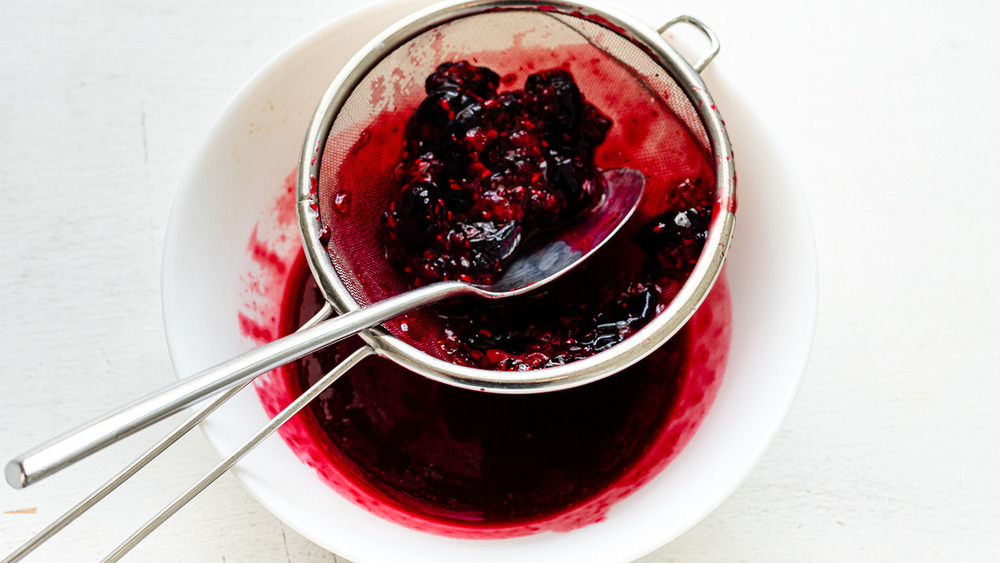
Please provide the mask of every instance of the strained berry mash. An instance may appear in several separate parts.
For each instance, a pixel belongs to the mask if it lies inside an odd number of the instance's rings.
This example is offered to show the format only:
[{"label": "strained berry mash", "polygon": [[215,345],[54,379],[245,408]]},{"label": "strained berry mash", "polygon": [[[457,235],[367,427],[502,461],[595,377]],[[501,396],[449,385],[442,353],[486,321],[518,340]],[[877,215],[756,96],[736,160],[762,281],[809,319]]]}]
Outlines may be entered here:
[{"label": "strained berry mash", "polygon": [[560,68],[529,75],[522,90],[497,93],[501,78],[492,70],[460,62],[442,64],[426,79],[427,96],[407,123],[405,145],[395,179],[402,186],[387,215],[387,256],[391,264],[416,286],[450,278],[485,285],[493,282],[524,240],[538,230],[553,228],[579,214],[598,191],[598,177],[593,161],[594,148],[602,142],[612,122],[584,99],[570,73]]},{"label": "strained berry mash", "polygon": [[[399,192],[386,214],[385,244],[387,261],[414,286],[451,279],[487,285],[497,279],[522,242],[540,230],[552,229],[582,214],[601,188],[595,153],[613,127],[612,120],[585,99],[571,72],[560,67],[529,74],[522,89],[499,92],[501,78],[493,70],[465,62],[443,63],[425,81],[426,96],[407,121],[401,159],[392,176]],[[438,347],[452,362],[494,370],[526,370],[569,363],[612,347],[648,323],[668,303],[690,273],[704,245],[711,216],[712,186],[698,176],[685,178],[670,187],[671,198],[655,192],[646,196],[662,199],[655,215],[630,229],[624,239],[605,248],[580,271],[571,274],[543,293],[493,305],[478,302],[436,309],[444,324]]]}]

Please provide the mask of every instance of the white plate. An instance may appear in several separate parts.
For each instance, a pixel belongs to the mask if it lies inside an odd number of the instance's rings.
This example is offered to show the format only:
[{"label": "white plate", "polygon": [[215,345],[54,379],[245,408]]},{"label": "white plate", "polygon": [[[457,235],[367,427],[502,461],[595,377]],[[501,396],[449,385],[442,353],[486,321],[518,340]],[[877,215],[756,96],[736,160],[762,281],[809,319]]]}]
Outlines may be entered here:
[{"label": "white plate", "polygon": [[[797,392],[810,349],[816,317],[817,267],[811,224],[794,172],[772,135],[713,63],[704,76],[725,118],[737,159],[739,204],[736,230],[727,266],[733,302],[733,339],[729,365],[715,403],[687,447],[664,471],[630,497],[613,506],[605,520],[570,532],[546,532],[526,537],[498,540],[453,539],[415,531],[377,517],[339,496],[297,458],[275,435],[242,461],[233,472],[262,504],[293,528],[321,546],[359,563],[372,562],[628,561],[644,555],[680,535],[718,506],[750,472],[779,428]],[[197,152],[179,188],[171,215],[164,252],[162,293],[166,334],[176,372],[183,377],[233,356],[251,346],[238,330],[237,313],[245,303],[246,273],[253,267],[246,246],[255,227],[274,210],[284,178],[294,169],[308,120],[330,79],[356,50],[386,27],[428,1],[394,1],[359,10],[326,25],[279,55],[248,82],[228,105]],[[254,390],[245,390],[202,425],[207,437],[220,454],[227,455],[267,420]],[[294,236],[279,243],[295,246]]]}]

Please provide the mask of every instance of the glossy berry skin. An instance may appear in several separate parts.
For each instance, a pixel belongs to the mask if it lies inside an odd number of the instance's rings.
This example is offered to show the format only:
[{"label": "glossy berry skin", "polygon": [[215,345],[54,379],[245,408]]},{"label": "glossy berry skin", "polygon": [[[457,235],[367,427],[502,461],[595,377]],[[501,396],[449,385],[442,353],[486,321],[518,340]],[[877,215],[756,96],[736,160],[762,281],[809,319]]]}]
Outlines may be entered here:
[{"label": "glossy berry skin", "polygon": [[634,239],[647,254],[643,262],[643,273],[647,276],[661,276],[673,273],[682,273],[690,270],[697,261],[706,240],[711,217],[709,210],[703,207],[693,207],[685,209],[666,211],[656,216],[639,230]]},{"label": "glossy berry skin", "polygon": [[396,208],[399,212],[394,217],[394,229],[400,234],[399,238],[405,249],[413,251],[422,249],[430,242],[443,227],[446,214],[438,188],[433,184],[421,182],[417,182],[408,185],[402,190],[396,202]]}]

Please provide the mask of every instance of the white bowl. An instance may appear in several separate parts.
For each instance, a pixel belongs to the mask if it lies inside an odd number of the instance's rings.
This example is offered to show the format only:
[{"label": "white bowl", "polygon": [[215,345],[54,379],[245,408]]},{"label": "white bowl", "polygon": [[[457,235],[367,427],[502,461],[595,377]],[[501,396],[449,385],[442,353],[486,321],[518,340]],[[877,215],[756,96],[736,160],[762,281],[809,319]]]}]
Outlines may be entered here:
[{"label": "white bowl", "polygon": [[[357,562],[578,561],[629,561],[650,552],[686,531],[721,503],[750,472],[774,436],[791,405],[804,371],[815,326],[817,287],[816,255],[808,214],[792,168],[761,120],[725,80],[716,63],[704,76],[724,116],[737,157],[739,206],[736,231],[727,264],[733,310],[732,345],[728,367],[713,405],[688,445],[662,472],[630,496],[612,506],[605,520],[567,532],[544,532],[530,536],[495,540],[457,539],[416,531],[377,517],[335,493],[276,436],[272,436],[232,470],[250,492],[275,515],[315,543]],[[354,12],[328,24],[284,51],[253,77],[229,103],[196,154],[177,192],[164,250],[162,295],[167,339],[176,372],[182,377],[227,359],[254,345],[246,330],[274,311],[254,308],[256,303],[280,300],[278,275],[247,247],[255,234],[280,261],[294,254],[298,244],[291,198],[281,187],[294,168],[307,123],[328,82],[357,49],[390,24],[430,2],[415,0],[389,2]],[[207,420],[202,429],[220,454],[227,455],[267,420],[256,393],[248,388]]]}]

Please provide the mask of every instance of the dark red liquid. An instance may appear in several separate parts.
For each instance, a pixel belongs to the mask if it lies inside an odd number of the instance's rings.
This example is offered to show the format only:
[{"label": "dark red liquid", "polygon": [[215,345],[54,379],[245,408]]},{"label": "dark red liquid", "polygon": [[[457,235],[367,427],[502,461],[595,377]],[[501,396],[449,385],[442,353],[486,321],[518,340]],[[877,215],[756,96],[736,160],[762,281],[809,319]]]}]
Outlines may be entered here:
[{"label": "dark red liquid", "polygon": [[[728,340],[728,292],[720,286],[687,328],[644,361],[612,377],[579,388],[535,395],[500,395],[464,390],[430,381],[381,358],[368,358],[324,392],[282,433],[296,451],[338,489],[375,512],[410,526],[447,535],[500,537],[530,533],[543,529],[568,529],[601,519],[608,506],[652,477],[684,445],[714,395],[724,363]],[[356,338],[282,368],[283,385],[261,393],[268,411],[273,412],[343,359],[361,343]],[[287,333],[313,315],[322,306],[322,298],[301,257],[289,278],[282,314],[282,333]]]}]

